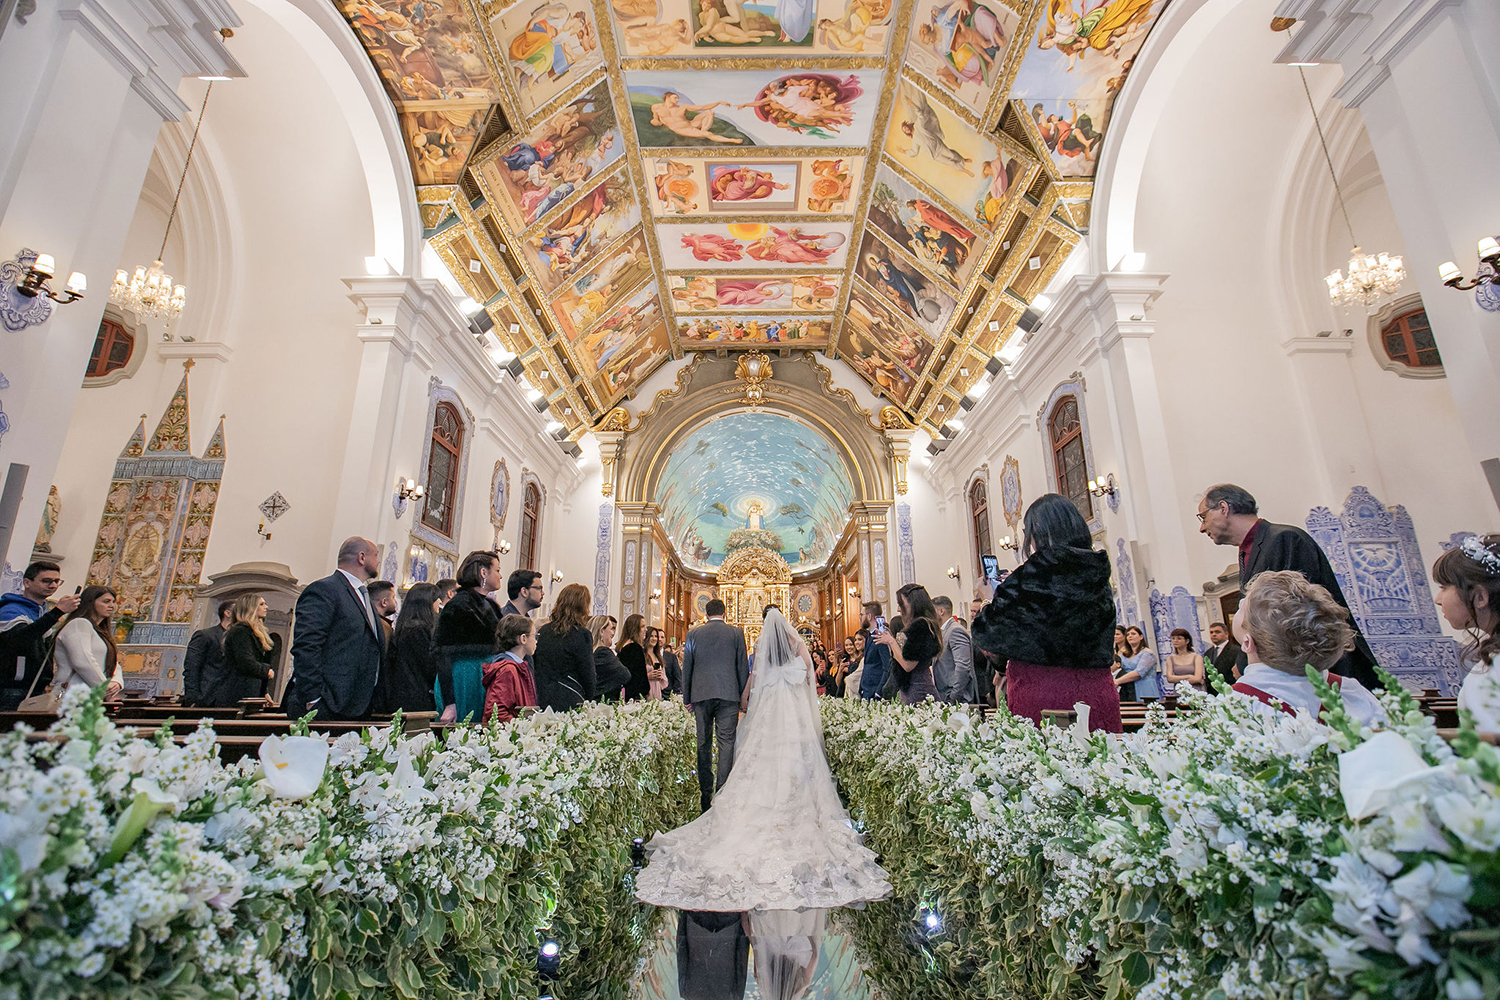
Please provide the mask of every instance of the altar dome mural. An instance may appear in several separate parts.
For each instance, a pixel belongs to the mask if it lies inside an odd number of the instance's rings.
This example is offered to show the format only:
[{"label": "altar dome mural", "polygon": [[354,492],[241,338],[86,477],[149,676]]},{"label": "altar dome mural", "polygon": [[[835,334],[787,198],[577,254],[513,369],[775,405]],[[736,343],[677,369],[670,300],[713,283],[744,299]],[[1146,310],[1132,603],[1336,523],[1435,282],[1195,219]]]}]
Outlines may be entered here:
[{"label": "altar dome mural", "polygon": [[739,413],[715,418],[684,438],[669,458],[652,499],[662,509],[661,522],[686,563],[702,570],[715,570],[731,552],[753,545],[777,551],[794,571],[822,565],[841,532],[854,494],[848,469],[830,442],[820,433],[790,417],[764,413]]}]

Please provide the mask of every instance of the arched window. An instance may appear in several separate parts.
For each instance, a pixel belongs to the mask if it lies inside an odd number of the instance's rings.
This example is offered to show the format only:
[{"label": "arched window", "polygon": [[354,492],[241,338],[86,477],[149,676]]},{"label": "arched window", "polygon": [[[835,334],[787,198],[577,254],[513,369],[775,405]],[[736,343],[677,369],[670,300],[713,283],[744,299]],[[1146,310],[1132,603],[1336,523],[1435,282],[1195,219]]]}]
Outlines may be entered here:
[{"label": "arched window", "polygon": [[987,501],[987,492],[984,480],[980,478],[975,480],[970,489],[969,497],[976,563],[976,574],[981,577],[984,573],[981,557],[985,554],[993,554],[993,547]]},{"label": "arched window", "polygon": [[536,483],[527,481],[524,487],[519,540],[518,568],[535,569],[542,502],[541,492]]},{"label": "arched window", "polygon": [[1093,518],[1092,497],[1087,488],[1088,476],[1078,398],[1067,394],[1057,400],[1048,423],[1049,436],[1053,454],[1057,491],[1070,499],[1086,520]]},{"label": "arched window", "polygon": [[457,411],[451,403],[438,403],[435,411],[427,472],[426,496],[422,520],[426,526],[446,536],[451,536],[454,511],[459,485],[460,457],[462,453],[463,424]]},{"label": "arched window", "polygon": [[86,378],[100,378],[126,367],[130,362],[135,344],[135,337],[120,323],[107,317],[101,321],[85,375]]},{"label": "arched window", "polygon": [[1412,369],[1441,368],[1442,362],[1425,310],[1420,307],[1401,313],[1384,324],[1381,329],[1381,343],[1386,355],[1392,361]]}]

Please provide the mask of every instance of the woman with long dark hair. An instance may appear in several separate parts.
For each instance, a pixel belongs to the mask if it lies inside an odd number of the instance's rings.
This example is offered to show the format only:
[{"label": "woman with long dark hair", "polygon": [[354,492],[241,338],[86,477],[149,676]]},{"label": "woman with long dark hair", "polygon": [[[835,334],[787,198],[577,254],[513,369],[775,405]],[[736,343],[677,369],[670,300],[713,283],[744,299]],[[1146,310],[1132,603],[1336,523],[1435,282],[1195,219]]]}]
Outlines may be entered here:
[{"label": "woman with long dark hair", "polygon": [[116,594],[110,587],[93,585],[82,590],[77,608],[66,616],[57,636],[54,652],[54,671],[53,690],[59,693],[75,687],[95,688],[106,684],[106,700],[114,698],[123,690],[123,679],[120,671],[112,618],[116,605]]},{"label": "woman with long dark hair", "polygon": [[416,583],[406,594],[396,621],[391,641],[391,652],[381,674],[379,703],[383,713],[404,712],[429,712],[433,710],[433,692],[437,671],[433,650],[433,639],[443,601],[441,588],[431,583]]},{"label": "woman with long dark hair", "polygon": [[1500,734],[1500,535],[1470,536],[1437,558],[1432,570],[1432,578],[1439,586],[1436,602],[1444,617],[1453,628],[1470,632],[1473,641],[1464,654],[1471,668],[1464,680],[1458,698],[1458,707],[1472,713],[1476,731],[1485,734]]},{"label": "woman with long dark hair", "polygon": [[224,659],[222,671],[218,676],[204,677],[202,705],[216,707],[234,707],[247,698],[263,698],[269,680],[274,676],[274,666],[280,651],[279,638],[270,634],[264,623],[268,608],[263,598],[254,593],[243,595],[236,599],[231,610],[231,625],[224,637]]},{"label": "woman with long dark hair", "polygon": [[498,606],[486,596],[503,586],[498,557],[492,552],[481,550],[468,554],[461,563],[457,575],[458,589],[439,613],[433,641],[437,673],[434,695],[443,722],[471,720],[479,723],[484,703],[481,667],[497,653],[496,634],[500,618]]},{"label": "woman with long dark hair", "polygon": [[897,602],[901,612],[899,628],[893,620],[892,629],[877,638],[891,650],[895,690],[904,704],[916,704],[930,697],[938,697],[930,665],[942,652],[941,629],[937,612],[925,587],[918,584],[907,584],[897,591]]},{"label": "woman with long dark hair", "polygon": [[645,638],[643,649],[649,688],[647,696],[648,700],[661,700],[669,684],[663,657],[663,646],[664,638],[662,630],[654,626],[648,626],[645,631]]},{"label": "woman with long dark hair", "polygon": [[1024,515],[1023,562],[996,587],[993,599],[976,615],[972,635],[975,644],[1005,663],[1005,700],[1011,712],[1040,724],[1043,710],[1070,711],[1078,701],[1090,705],[1090,729],[1123,732],[1118,696],[1111,672],[1116,611],[1110,585],[1110,563],[1107,553],[1093,550],[1089,527],[1071,501],[1055,492],[1036,499]]},{"label": "woman with long dark hair", "polygon": [[644,699],[648,694],[650,688],[642,642],[644,618],[641,614],[631,614],[625,619],[616,649],[620,661],[630,672],[630,679],[625,686],[623,699],[627,701]]},{"label": "woman with long dark hair", "polygon": [[539,630],[533,664],[539,708],[566,711],[598,698],[593,642],[589,626],[590,591],[585,585],[575,583],[563,586],[552,608],[549,620]]}]

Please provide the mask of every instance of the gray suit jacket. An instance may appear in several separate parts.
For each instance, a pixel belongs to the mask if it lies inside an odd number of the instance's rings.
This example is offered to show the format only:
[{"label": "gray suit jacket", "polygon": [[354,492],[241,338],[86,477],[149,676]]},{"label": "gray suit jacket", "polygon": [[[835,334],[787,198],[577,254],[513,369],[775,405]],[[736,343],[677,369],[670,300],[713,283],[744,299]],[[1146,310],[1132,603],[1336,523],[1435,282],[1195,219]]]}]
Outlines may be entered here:
[{"label": "gray suit jacket", "polygon": [[682,677],[684,700],[689,704],[708,699],[738,700],[748,683],[749,669],[744,630],[719,620],[711,620],[689,631],[685,641],[682,659]]},{"label": "gray suit jacket", "polygon": [[977,685],[973,667],[971,638],[967,630],[951,617],[943,627],[943,651],[933,665],[933,676],[940,700],[951,703],[972,704],[977,700]]}]

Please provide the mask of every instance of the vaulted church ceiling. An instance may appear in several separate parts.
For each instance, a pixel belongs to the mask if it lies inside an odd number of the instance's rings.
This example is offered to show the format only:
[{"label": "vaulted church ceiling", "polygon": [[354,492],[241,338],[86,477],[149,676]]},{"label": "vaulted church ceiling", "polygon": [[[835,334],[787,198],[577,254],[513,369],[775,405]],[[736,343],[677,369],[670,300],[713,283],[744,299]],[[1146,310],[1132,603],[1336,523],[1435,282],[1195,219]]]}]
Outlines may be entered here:
[{"label": "vaulted church ceiling", "polygon": [[842,359],[916,423],[938,430],[1087,229],[1093,176],[1115,98],[1165,0],[561,0],[512,4],[464,0],[337,0],[381,75],[398,113],[430,243],[493,323],[489,344],[502,360],[515,354],[570,436],[588,430],[665,361],[692,351],[809,349]]}]

